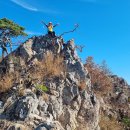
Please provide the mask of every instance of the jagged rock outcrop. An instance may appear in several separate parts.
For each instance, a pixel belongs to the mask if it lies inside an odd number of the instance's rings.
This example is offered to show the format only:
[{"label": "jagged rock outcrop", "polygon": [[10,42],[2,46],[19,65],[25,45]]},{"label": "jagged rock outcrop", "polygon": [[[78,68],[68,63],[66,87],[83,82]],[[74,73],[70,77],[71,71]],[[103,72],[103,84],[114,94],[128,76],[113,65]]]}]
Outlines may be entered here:
[{"label": "jagged rock outcrop", "polygon": [[[112,75],[110,76],[113,84],[112,89],[113,90],[109,92],[105,95],[99,95],[98,98],[100,103],[100,107],[101,113],[100,115],[102,119],[101,118],[101,122],[99,123],[103,125],[100,125],[101,129],[105,129],[106,130],[108,127],[108,129],[117,130],[129,130],[130,128],[130,95],[130,88],[128,84],[123,78],[119,77],[116,75]],[[109,125],[112,124],[112,126]],[[105,125],[106,124],[108,125]]]},{"label": "jagged rock outcrop", "polygon": [[[66,67],[66,75],[62,77],[47,78],[43,81],[48,90],[47,92],[42,92],[36,93],[35,88],[35,84],[31,83],[31,88],[28,84],[22,83],[14,83],[10,91],[8,96],[4,97],[8,100],[4,100],[0,97],[1,102],[4,106],[1,105],[1,116],[6,120],[15,121],[18,123],[25,124],[33,130],[93,130],[99,130],[100,128],[98,124],[99,122],[99,114],[100,104],[98,100],[91,90],[91,85],[90,78],[88,72],[84,67],[82,62],[79,59],[75,51],[74,45],[74,41],[71,40],[64,44],[62,38],[56,39],[51,39],[46,36],[41,36],[37,37],[33,37],[29,39],[18,48],[11,54],[4,59],[1,63],[1,65],[5,65],[5,63],[7,67],[0,71],[8,72],[11,68],[11,72],[15,73],[16,69],[20,74],[20,79],[27,77],[27,72],[31,66],[35,65],[35,62],[44,59],[44,55],[50,52],[56,56],[60,55],[64,56],[64,63]],[[12,60],[14,66],[10,66],[10,57],[13,56],[20,62],[16,62],[16,60]],[[24,88],[23,92],[24,94],[20,97],[18,93],[21,88]],[[80,81],[84,82],[83,83],[81,88]],[[60,41],[64,46],[63,48],[60,43]],[[26,64],[26,68],[23,67],[24,64]],[[54,42],[57,44],[53,45],[53,43]],[[38,83],[42,81],[36,81]],[[46,94],[46,98],[44,97]],[[1,94],[4,95],[4,93]]]},{"label": "jagged rock outcrop", "polygon": [[[110,76],[113,84],[112,92],[111,90],[104,95],[95,91],[95,94],[92,90],[91,81],[89,73],[80,60],[77,54],[75,49],[74,40],[69,40],[66,44],[61,37],[52,39],[47,35],[45,36],[33,37],[29,39],[22,44],[13,52],[2,60],[0,64],[0,73],[0,78],[2,82],[6,82],[6,76],[9,76],[8,79],[11,78],[11,82],[9,82],[9,86],[8,90],[4,91],[0,91],[0,129],[5,130],[16,130],[18,129],[23,130],[27,129],[28,130],[100,130],[99,124],[102,129],[106,130],[109,124],[113,118],[116,122],[117,126],[120,125],[122,127],[115,127],[111,130],[129,130],[129,125],[125,124],[125,126],[121,124],[125,123],[123,119],[127,119],[127,123],[129,121],[130,113],[130,87],[124,79],[119,77],[115,75]],[[41,71],[40,75],[44,72],[43,67],[37,66],[38,64],[42,65],[46,59],[46,55],[50,53],[56,58],[59,56],[63,57],[63,62],[65,69],[62,70],[58,76],[54,76],[50,78],[48,74],[44,78],[40,78],[36,75]],[[101,121],[107,124],[107,126],[102,125]],[[59,64],[55,67],[59,69]],[[35,78],[33,74],[33,73],[36,73]],[[41,87],[44,87],[43,91]]]}]

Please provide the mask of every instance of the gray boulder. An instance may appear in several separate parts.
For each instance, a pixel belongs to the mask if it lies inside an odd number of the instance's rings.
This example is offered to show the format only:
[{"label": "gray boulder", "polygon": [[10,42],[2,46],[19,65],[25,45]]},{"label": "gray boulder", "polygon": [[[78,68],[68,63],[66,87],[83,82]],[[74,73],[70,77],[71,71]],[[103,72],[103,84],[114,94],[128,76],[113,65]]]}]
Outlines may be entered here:
[{"label": "gray boulder", "polygon": [[35,94],[31,93],[29,94],[28,94],[16,100],[6,111],[7,112],[5,112],[8,118],[19,120],[25,120],[27,118],[33,118],[36,116],[34,115],[39,115],[39,111],[37,110],[38,104],[38,100]]}]

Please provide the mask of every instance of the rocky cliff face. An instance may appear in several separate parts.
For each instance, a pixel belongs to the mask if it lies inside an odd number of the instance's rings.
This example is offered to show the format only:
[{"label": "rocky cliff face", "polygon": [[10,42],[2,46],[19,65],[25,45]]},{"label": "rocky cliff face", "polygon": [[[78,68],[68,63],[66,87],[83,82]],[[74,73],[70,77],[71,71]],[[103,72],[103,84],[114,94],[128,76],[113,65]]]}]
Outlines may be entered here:
[{"label": "rocky cliff face", "polygon": [[119,76],[113,75],[111,76],[110,76],[112,80],[113,86],[112,91],[107,93],[106,95],[98,95],[98,97],[100,104],[100,124],[100,128],[103,129],[108,130],[106,129],[119,130],[129,130],[130,128],[130,88],[126,81],[122,78],[117,77]]},{"label": "rocky cliff face", "polygon": [[[74,41],[72,39],[65,44],[62,38],[56,39],[51,39],[46,36],[40,36],[38,37],[33,37],[29,39],[18,48],[11,54],[4,59],[0,64],[5,67],[0,68],[1,76],[4,80],[5,73],[11,74],[11,78],[17,71],[18,76],[13,82],[9,90],[0,93],[0,129],[5,130],[5,129],[10,130],[46,130],[99,130],[99,115],[100,103],[91,89],[91,84],[90,77],[87,70],[84,68],[83,64],[79,59],[75,51],[74,45]],[[64,58],[64,64],[66,69],[65,73],[61,72],[61,76],[54,76],[53,78],[45,77],[47,78],[31,81],[35,79],[32,78],[33,73],[29,73],[31,69],[35,68],[36,61],[40,62],[45,60],[44,57],[47,53],[52,53],[56,57],[61,54]],[[39,85],[44,82],[44,88],[48,91],[44,91],[42,87],[36,87]],[[59,47],[61,45],[56,43],[64,43],[64,47]],[[22,94],[20,93],[22,89]]]},{"label": "rocky cliff face", "polygon": [[93,90],[93,86],[91,84],[91,79],[90,75],[79,58],[76,52],[74,43],[73,39],[65,43],[62,38],[51,39],[47,35],[45,36],[33,37],[29,39],[24,43],[18,47],[15,51],[3,59],[0,65],[0,129],[3,130],[101,130],[130,130],[130,88],[125,80],[114,75],[110,76],[113,86],[112,91],[102,94]]}]

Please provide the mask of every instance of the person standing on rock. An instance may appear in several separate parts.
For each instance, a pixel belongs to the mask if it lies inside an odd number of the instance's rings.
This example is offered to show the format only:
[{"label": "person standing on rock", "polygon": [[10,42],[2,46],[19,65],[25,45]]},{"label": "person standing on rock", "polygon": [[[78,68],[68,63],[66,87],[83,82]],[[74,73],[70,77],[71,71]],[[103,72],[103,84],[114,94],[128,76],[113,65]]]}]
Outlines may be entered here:
[{"label": "person standing on rock", "polygon": [[46,26],[48,31],[48,35],[50,35],[53,39],[55,36],[55,31],[53,31],[53,28],[59,25],[60,24],[57,24],[53,25],[52,22],[49,22],[48,25],[44,22],[42,20],[42,23]]}]

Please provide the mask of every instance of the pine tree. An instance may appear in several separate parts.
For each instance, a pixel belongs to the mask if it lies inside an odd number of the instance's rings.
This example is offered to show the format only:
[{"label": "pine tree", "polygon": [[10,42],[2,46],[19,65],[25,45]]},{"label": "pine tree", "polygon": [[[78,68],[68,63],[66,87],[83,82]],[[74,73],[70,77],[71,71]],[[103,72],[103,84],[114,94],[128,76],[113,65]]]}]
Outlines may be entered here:
[{"label": "pine tree", "polygon": [[28,35],[24,32],[25,28],[24,28],[10,20],[6,18],[2,18],[1,20],[0,18],[0,33],[4,32],[8,32],[10,37],[16,37],[21,35],[22,36],[26,36]]}]

